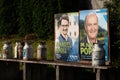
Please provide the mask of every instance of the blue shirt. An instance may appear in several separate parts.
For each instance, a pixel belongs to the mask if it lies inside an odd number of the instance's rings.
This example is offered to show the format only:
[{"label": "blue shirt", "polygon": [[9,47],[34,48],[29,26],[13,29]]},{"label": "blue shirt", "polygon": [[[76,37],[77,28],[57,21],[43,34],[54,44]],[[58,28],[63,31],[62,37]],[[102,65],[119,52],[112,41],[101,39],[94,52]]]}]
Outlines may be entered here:
[{"label": "blue shirt", "polygon": [[56,56],[57,61],[58,60],[62,60],[67,61],[69,53],[70,54],[72,50],[72,40],[69,36],[66,40],[60,33],[60,35],[57,39],[56,44],[56,50],[55,48]]}]

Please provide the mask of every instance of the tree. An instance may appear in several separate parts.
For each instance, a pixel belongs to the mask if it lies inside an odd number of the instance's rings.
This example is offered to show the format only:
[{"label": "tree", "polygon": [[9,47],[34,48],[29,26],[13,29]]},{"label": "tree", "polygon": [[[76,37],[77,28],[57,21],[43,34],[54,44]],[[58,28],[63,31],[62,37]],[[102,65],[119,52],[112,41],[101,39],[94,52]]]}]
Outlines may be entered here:
[{"label": "tree", "polygon": [[109,22],[110,36],[110,45],[111,49],[110,47],[111,54],[110,52],[111,56],[111,60],[114,62],[115,62],[119,63],[120,59],[120,52],[119,54],[120,50],[120,45],[119,47],[120,43],[120,23],[119,25],[120,17],[120,1],[118,0],[112,0],[112,2],[107,2],[105,3],[105,7],[107,7],[109,11]]},{"label": "tree", "polygon": [[18,16],[18,26],[19,26],[18,30],[18,34],[21,36],[25,36],[26,34],[33,33],[32,19],[32,12],[33,8],[31,7],[33,7],[32,0],[20,0],[20,2],[18,6],[19,13],[18,14],[19,18]]},{"label": "tree", "polygon": [[18,0],[17,1],[15,0],[8,0],[10,1],[6,0],[0,0],[0,33],[1,35],[0,36],[6,36],[17,33],[17,8]]}]

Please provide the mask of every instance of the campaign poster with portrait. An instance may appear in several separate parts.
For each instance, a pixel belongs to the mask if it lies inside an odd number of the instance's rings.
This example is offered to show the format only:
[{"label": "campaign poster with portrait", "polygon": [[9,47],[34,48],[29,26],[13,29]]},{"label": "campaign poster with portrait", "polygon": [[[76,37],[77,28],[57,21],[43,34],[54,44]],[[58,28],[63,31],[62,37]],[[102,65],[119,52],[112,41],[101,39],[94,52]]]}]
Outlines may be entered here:
[{"label": "campaign poster with portrait", "polygon": [[79,22],[78,17],[78,12],[73,12],[69,13],[63,13],[55,14],[54,17],[54,30],[55,34],[54,32],[55,38],[55,52],[54,57],[56,61],[61,61],[74,62],[78,62],[79,60],[79,29],[78,20]]},{"label": "campaign poster with portrait", "polygon": [[105,51],[105,60],[106,62],[109,61],[109,36],[108,21],[108,10],[105,8],[101,9],[91,10],[83,10],[79,11],[80,28],[80,56],[82,57],[80,57],[82,61],[91,61],[92,59],[92,54],[94,43],[99,43],[97,44],[102,43],[103,45],[103,47]]}]

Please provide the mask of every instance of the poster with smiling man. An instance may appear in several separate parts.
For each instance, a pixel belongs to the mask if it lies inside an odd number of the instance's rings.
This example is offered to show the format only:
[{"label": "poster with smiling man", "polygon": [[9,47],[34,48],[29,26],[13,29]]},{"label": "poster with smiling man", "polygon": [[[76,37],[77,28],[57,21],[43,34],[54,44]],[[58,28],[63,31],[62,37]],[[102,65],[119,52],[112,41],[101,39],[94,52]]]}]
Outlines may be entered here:
[{"label": "poster with smiling man", "polygon": [[63,13],[55,14],[55,18],[53,19],[55,19],[54,24],[55,22],[55,60],[60,61],[75,62],[79,62],[79,32],[78,17],[78,12],[72,12],[70,13]]},{"label": "poster with smiling man", "polygon": [[80,28],[80,55],[81,60],[86,61],[91,61],[92,59],[92,55],[93,47],[94,43],[99,43],[97,44],[104,43],[104,46],[103,47],[105,51],[105,61],[109,61],[109,37],[108,33],[109,35],[108,24],[108,10],[105,8],[101,9],[93,10],[83,10],[79,11]]}]

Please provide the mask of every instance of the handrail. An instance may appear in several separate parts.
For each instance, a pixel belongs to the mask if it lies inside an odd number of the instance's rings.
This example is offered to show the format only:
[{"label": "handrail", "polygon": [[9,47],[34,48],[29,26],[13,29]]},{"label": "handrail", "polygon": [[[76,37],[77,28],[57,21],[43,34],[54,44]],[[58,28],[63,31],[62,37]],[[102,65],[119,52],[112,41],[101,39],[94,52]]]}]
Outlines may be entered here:
[{"label": "handrail", "polygon": [[28,63],[39,64],[52,65],[57,66],[55,65],[62,66],[75,67],[87,68],[91,68],[92,70],[92,68],[97,69],[108,69],[114,67],[118,67],[118,65],[112,65],[98,66],[93,66],[90,64],[84,64],[77,62],[62,62],[56,61],[42,60],[37,61],[39,60],[27,60],[13,59],[0,59],[0,61],[5,61],[10,62],[8,61],[13,62],[17,62]]}]

